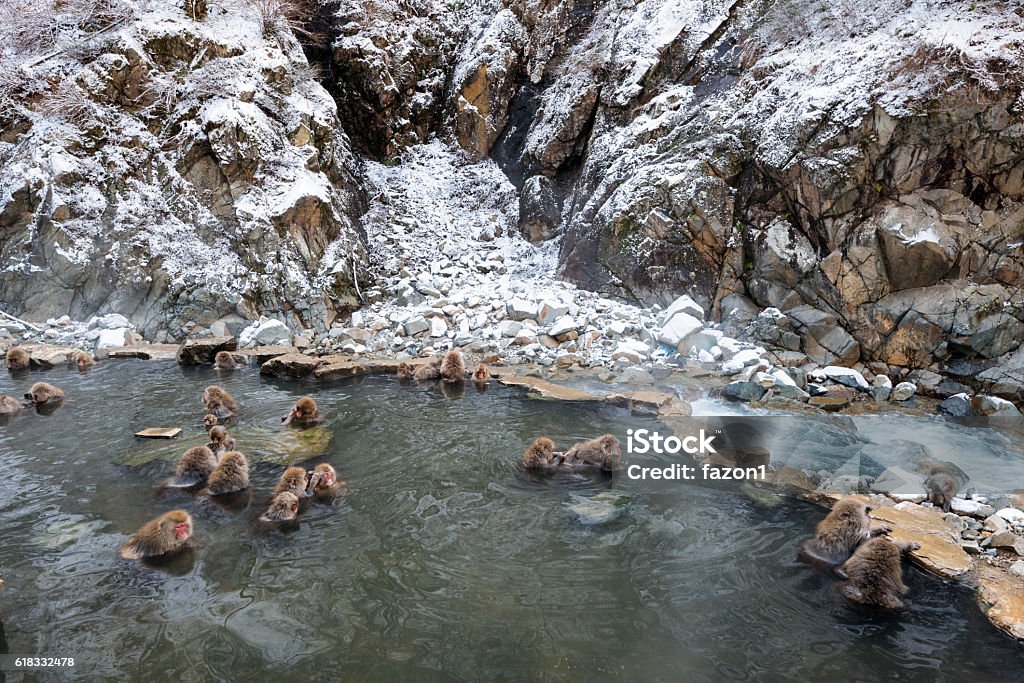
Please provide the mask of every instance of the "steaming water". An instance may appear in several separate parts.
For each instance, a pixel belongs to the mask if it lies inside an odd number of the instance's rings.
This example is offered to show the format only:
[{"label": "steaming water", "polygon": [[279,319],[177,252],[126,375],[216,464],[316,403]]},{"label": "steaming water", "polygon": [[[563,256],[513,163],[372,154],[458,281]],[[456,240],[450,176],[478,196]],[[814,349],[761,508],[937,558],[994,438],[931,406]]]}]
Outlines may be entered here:
[{"label": "steaming water", "polygon": [[[3,380],[0,391],[17,395],[42,377],[65,388],[71,400],[53,416],[27,415],[0,427],[0,613],[10,653],[76,658],[76,670],[46,676],[133,680],[264,680],[276,675],[329,680],[724,680],[1019,680],[1024,673],[1024,649],[994,629],[979,613],[971,593],[907,567],[908,610],[895,616],[866,613],[837,598],[831,580],[794,561],[796,546],[822,515],[821,509],[733,484],[682,483],[655,487],[648,482],[561,476],[552,481],[530,481],[516,472],[515,463],[529,439],[544,432],[560,443],[606,433],[660,425],[609,406],[544,402],[499,386],[447,396],[436,387],[404,386],[385,376],[318,385],[262,380],[250,370],[218,378],[213,371],[181,369],[171,363],[103,362],[85,376],[62,370]],[[816,467],[879,468],[893,449],[874,445],[904,438],[957,448],[975,469],[1024,480],[1012,434],[926,418],[857,418],[857,430],[805,418],[764,418],[764,433],[782,462]],[[202,442],[200,391],[211,382],[220,382],[242,402],[244,415],[231,432],[254,462],[251,506],[237,513],[182,494],[158,498],[154,491],[185,447]],[[351,489],[334,507],[311,505],[294,534],[261,533],[252,526],[285,462],[332,462]],[[195,560],[157,569],[117,559],[117,548],[142,522],[174,506],[190,509],[197,523]],[[321,431],[282,430],[279,421],[297,395],[312,393],[329,419]],[[148,426],[182,426],[183,437],[171,442],[135,440],[131,433]],[[594,497],[605,523],[583,523],[575,510]],[[671,456],[626,456],[629,463],[671,462]],[[872,457],[849,457],[872,447]]]}]

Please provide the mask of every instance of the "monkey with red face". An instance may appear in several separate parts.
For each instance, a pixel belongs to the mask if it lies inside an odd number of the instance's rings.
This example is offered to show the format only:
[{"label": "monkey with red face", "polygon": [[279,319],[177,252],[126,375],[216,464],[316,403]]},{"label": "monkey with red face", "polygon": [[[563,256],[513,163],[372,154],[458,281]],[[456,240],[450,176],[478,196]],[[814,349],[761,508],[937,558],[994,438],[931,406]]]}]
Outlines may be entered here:
[{"label": "monkey with red face", "polygon": [[139,559],[165,555],[182,550],[193,533],[193,520],[187,511],[178,509],[170,511],[144,525],[125,542],[120,551],[120,556],[124,559]]},{"label": "monkey with red face", "polygon": [[312,398],[308,396],[304,396],[296,401],[287,416],[281,419],[284,425],[307,426],[311,426],[322,422],[323,420],[318,411],[318,407],[316,401]]}]

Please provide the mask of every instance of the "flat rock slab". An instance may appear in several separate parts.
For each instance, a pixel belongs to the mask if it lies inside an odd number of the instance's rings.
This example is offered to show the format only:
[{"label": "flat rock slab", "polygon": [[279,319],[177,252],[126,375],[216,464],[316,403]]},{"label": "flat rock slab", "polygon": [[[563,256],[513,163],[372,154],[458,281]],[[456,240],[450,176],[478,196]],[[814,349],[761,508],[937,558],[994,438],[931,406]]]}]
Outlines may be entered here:
[{"label": "flat rock slab", "polygon": [[221,337],[209,337],[186,340],[180,347],[177,354],[178,364],[187,365],[212,364],[216,353],[220,351],[235,351],[237,347],[237,340],[229,335]]},{"label": "flat rock slab", "polygon": [[977,569],[977,591],[979,606],[989,620],[1001,630],[1020,640],[1024,640],[1024,580],[1001,569],[979,561]]},{"label": "flat rock slab", "polygon": [[960,579],[971,571],[973,564],[969,555],[960,547],[958,539],[945,522],[940,512],[909,503],[901,503],[896,506],[888,507],[879,507],[872,510],[872,517],[888,524],[893,528],[891,535],[895,540],[915,541],[921,544],[921,548],[910,552],[911,560],[928,571],[948,579]]},{"label": "flat rock slab", "polygon": [[135,433],[134,436],[142,438],[169,439],[176,437],[182,433],[182,428],[147,428]]},{"label": "flat rock slab", "polygon": [[507,377],[499,377],[499,381],[504,385],[525,387],[529,392],[545,398],[564,401],[597,401],[602,399],[598,396],[579,390],[561,386],[539,378],[531,377],[505,376]]},{"label": "flat rock slab", "polygon": [[170,344],[151,344],[149,345],[114,347],[107,349],[109,358],[156,360],[176,360],[180,345]]},{"label": "flat rock slab", "polygon": [[26,345],[23,347],[30,353],[30,360],[33,365],[47,369],[61,365],[67,365],[70,361],[71,355],[80,349],[73,347],[62,346],[47,344],[39,344],[30,346]]},{"label": "flat rock slab", "polygon": [[313,372],[313,376],[317,379],[326,380],[344,377],[361,375],[370,373],[370,369],[367,364],[343,359],[331,359],[318,365]]},{"label": "flat rock slab", "polygon": [[606,402],[623,407],[628,407],[633,414],[644,415],[665,415],[686,417],[692,415],[692,408],[688,403],[679,399],[674,395],[662,392],[648,390],[635,392],[631,394],[612,394],[605,397]]},{"label": "flat rock slab", "polygon": [[326,362],[323,358],[313,357],[297,353],[291,353],[274,357],[260,365],[260,374],[286,378],[306,378],[311,376],[318,367]]},{"label": "flat rock slab", "polygon": [[256,365],[261,366],[269,360],[279,356],[296,353],[295,347],[284,345],[265,345],[256,347],[252,349],[247,349],[234,352],[235,356],[243,356],[249,359],[254,359]]}]

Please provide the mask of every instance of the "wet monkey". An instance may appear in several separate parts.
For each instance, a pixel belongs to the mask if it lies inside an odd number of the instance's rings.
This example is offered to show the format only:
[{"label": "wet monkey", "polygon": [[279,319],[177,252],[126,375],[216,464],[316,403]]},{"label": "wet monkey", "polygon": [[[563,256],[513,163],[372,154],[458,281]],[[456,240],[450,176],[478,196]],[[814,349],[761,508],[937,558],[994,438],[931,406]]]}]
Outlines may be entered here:
[{"label": "wet monkey", "polygon": [[289,522],[294,521],[298,514],[299,504],[299,498],[289,491],[286,491],[275,494],[267,509],[259,519],[262,522]]},{"label": "wet monkey", "polygon": [[64,392],[58,388],[46,382],[36,382],[24,396],[27,401],[36,406],[61,402],[65,397]]},{"label": "wet monkey", "polygon": [[595,467],[608,471],[619,469],[622,455],[619,439],[610,434],[606,434],[596,438],[576,444],[564,453],[563,460],[564,464],[576,467],[581,466]]},{"label": "wet monkey", "polygon": [[550,438],[542,436],[530,443],[523,455],[522,464],[524,468],[530,470],[547,469],[554,468],[561,464],[564,453],[556,453],[554,450],[555,444]]},{"label": "wet monkey", "polygon": [[842,565],[860,544],[871,538],[889,532],[890,528],[884,525],[873,526],[869,514],[872,508],[857,498],[848,497],[838,501],[826,517],[817,525],[815,537],[800,544],[799,553],[801,559],[826,568],[832,568]]},{"label": "wet monkey", "polygon": [[186,450],[176,466],[175,476],[164,484],[167,488],[189,488],[205,482],[218,465],[217,458],[211,449],[205,446],[198,446]]},{"label": "wet monkey", "polygon": [[301,467],[293,466],[287,468],[282,474],[280,479],[273,491],[274,496],[283,492],[290,492],[298,499],[307,495],[307,489],[308,485],[307,472]]},{"label": "wet monkey", "polygon": [[30,356],[27,350],[21,347],[13,347],[6,352],[6,360],[8,368],[14,370],[27,369],[30,364]]},{"label": "wet monkey", "polygon": [[316,401],[312,398],[308,396],[304,396],[296,401],[288,414],[281,419],[284,425],[308,426],[316,424],[322,421]]},{"label": "wet monkey", "polygon": [[214,385],[206,388],[203,393],[202,400],[206,408],[207,413],[215,415],[220,422],[230,417],[240,414],[240,406],[231,394],[222,388]]},{"label": "wet monkey", "polygon": [[852,601],[865,605],[895,609],[904,607],[901,597],[909,589],[903,584],[901,558],[903,553],[921,548],[920,544],[915,542],[895,541],[885,537],[878,537],[866,541],[859,546],[853,554],[836,572],[843,580],[839,587],[842,594]]},{"label": "wet monkey", "polygon": [[445,382],[456,383],[465,382],[467,371],[463,354],[457,350],[450,350],[444,354],[439,369],[440,378]]},{"label": "wet monkey", "polygon": [[339,492],[345,488],[345,483],[337,477],[337,473],[332,466],[326,463],[321,463],[316,466],[309,475],[309,481],[307,490],[311,489],[313,495],[319,499],[333,499]]},{"label": "wet monkey", "polygon": [[416,368],[413,378],[416,380],[434,380],[440,378],[440,371],[442,359],[437,356]]},{"label": "wet monkey", "polygon": [[187,511],[178,509],[170,511],[146,523],[124,543],[120,550],[120,556],[124,559],[138,559],[164,555],[183,549],[193,532],[193,520]]},{"label": "wet monkey", "polygon": [[218,351],[215,356],[213,368],[220,370],[234,370],[240,367],[239,363],[235,359],[234,355],[227,351]]},{"label": "wet monkey", "polygon": [[411,364],[405,361],[399,363],[396,373],[397,378],[402,381],[407,381],[413,379],[416,371],[416,368]]},{"label": "wet monkey", "polygon": [[227,430],[224,426],[216,425],[209,428],[209,437],[210,441],[206,447],[210,449],[218,459],[225,453],[234,450],[235,444],[235,439],[229,436]]},{"label": "wet monkey", "polygon": [[8,395],[0,394],[0,416],[11,416],[20,414],[24,409],[24,407],[20,401]]},{"label": "wet monkey", "polygon": [[77,350],[70,358],[71,363],[81,371],[87,370],[93,367],[95,363],[93,356],[89,352],[82,350]]},{"label": "wet monkey", "polygon": [[233,493],[247,489],[249,485],[249,465],[244,453],[232,450],[225,453],[207,480],[207,494],[215,496]]}]

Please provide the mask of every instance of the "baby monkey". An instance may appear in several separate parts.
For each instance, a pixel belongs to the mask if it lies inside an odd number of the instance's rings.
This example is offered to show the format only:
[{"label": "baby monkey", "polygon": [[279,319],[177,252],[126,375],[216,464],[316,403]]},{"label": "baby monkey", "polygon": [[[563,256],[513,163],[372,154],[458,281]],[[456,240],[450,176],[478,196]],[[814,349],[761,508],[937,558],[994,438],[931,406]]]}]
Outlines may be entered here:
[{"label": "baby monkey", "polygon": [[227,452],[234,450],[236,442],[234,438],[229,436],[227,430],[224,426],[216,425],[209,428],[209,435],[210,441],[207,446],[214,454],[218,459]]},{"label": "baby monkey", "polygon": [[904,607],[901,597],[908,590],[902,580],[901,554],[921,548],[920,544],[915,542],[895,541],[885,537],[878,537],[866,541],[860,545],[853,554],[836,572],[844,580],[840,585],[840,590],[848,599],[861,604],[892,609]]},{"label": "baby monkey", "polygon": [[126,541],[120,550],[120,557],[124,559],[140,559],[164,555],[181,550],[185,547],[193,532],[193,520],[187,511],[178,509],[170,511],[148,522]]}]

